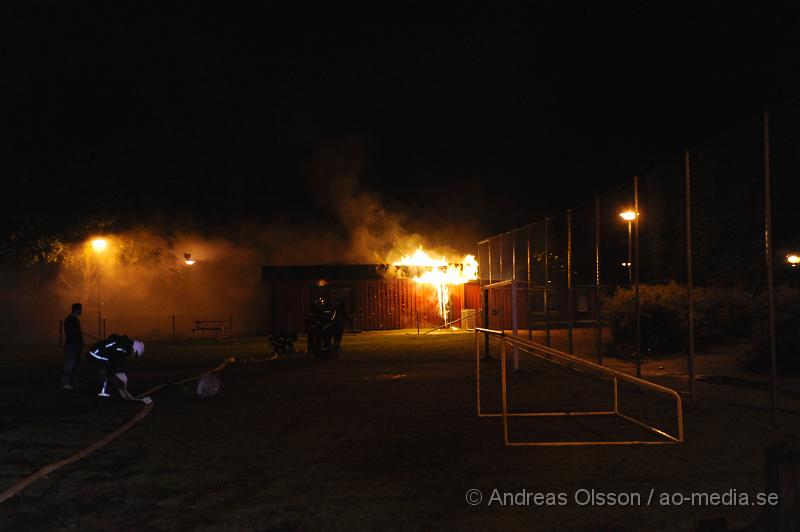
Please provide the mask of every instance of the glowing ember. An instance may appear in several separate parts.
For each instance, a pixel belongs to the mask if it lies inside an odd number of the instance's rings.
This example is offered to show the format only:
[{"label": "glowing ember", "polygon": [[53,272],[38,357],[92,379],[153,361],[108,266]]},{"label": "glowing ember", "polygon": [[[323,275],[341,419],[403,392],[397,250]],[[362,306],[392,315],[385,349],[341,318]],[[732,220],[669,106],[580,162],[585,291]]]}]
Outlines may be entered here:
[{"label": "glowing ember", "polygon": [[437,259],[432,257],[420,247],[414,254],[404,256],[398,261],[394,262],[393,266],[400,266],[409,267],[409,273],[414,281],[421,284],[427,284],[434,287],[437,293],[438,307],[440,316],[446,317],[446,308],[449,297],[449,286],[461,285],[476,279],[478,274],[478,263],[473,255],[466,255],[458,262],[449,262],[443,257]]}]

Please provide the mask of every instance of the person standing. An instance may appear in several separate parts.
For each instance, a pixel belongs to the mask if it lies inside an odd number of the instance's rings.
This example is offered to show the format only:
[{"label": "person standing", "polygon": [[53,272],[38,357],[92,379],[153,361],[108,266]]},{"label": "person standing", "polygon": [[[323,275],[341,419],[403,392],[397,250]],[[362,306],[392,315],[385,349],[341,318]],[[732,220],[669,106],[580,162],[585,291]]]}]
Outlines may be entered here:
[{"label": "person standing", "polygon": [[62,389],[71,390],[78,384],[77,379],[78,369],[83,346],[83,336],[79,318],[82,313],[82,305],[79,303],[74,303],[71,308],[71,314],[65,318],[64,322],[65,342],[65,357],[61,380]]}]

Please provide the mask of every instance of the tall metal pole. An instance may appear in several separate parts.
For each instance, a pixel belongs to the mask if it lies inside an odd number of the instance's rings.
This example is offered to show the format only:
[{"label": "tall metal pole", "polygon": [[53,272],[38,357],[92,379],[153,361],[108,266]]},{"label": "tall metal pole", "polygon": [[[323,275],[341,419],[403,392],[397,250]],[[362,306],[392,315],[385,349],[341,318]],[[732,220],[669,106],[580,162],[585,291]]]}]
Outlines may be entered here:
[{"label": "tall metal pole", "polygon": [[767,273],[768,297],[768,312],[770,347],[770,370],[773,426],[778,427],[777,397],[778,393],[777,385],[775,327],[774,294],[772,244],[771,183],[770,155],[769,120],[768,112],[764,111],[764,191],[765,213],[765,253]]},{"label": "tall metal pole", "polygon": [[527,275],[526,298],[526,304],[527,312],[526,310],[528,333],[528,339],[532,340],[531,302],[532,282],[531,257],[531,225],[527,225]]},{"label": "tall metal pole", "polygon": [[572,215],[571,217],[572,210],[568,208],[567,213],[567,294],[568,298],[567,311],[568,328],[567,332],[568,338],[568,353],[573,354],[573,309],[572,274]]},{"label": "tall metal pole", "polygon": [[627,227],[628,231],[628,261],[627,265],[629,284],[629,289],[633,288],[633,279],[632,270],[633,266],[632,257],[632,221],[628,221]]},{"label": "tall metal pole", "polygon": [[640,280],[639,247],[639,205],[638,182],[638,176],[634,176],[634,195],[635,229],[634,233],[635,241],[635,256],[634,260],[635,266],[635,277],[634,281],[635,285],[636,348],[636,376],[641,377],[641,353],[642,349],[641,334],[640,285],[639,284]]},{"label": "tall metal pole", "polygon": [[[484,321],[484,328],[489,330],[490,326],[490,321],[489,314],[490,316],[489,305],[489,289],[484,287],[483,292],[483,303],[484,309],[483,313]],[[490,340],[489,333],[484,333],[484,360],[491,360],[490,349]]]},{"label": "tall metal pole", "polygon": [[[490,319],[489,304],[488,289],[484,289],[483,292],[484,309],[483,314],[484,328],[489,329],[490,327]],[[488,279],[490,285],[492,282],[492,240],[490,237],[487,242],[488,252]],[[484,359],[490,359],[490,342],[488,333],[485,333],[485,344]]]},{"label": "tall metal pole", "polygon": [[[500,270],[499,277],[499,281],[504,281],[503,256],[504,252],[503,247],[503,243],[504,235],[500,235],[499,240],[499,266]],[[504,324],[500,327],[503,328]]]},{"label": "tall metal pole", "polygon": [[546,327],[546,342],[547,346],[551,346],[550,315],[549,311],[550,307],[548,298],[549,294],[549,282],[550,284],[549,274],[549,218],[545,218],[545,280],[543,297],[544,299],[544,304]]},{"label": "tall metal pole", "polygon": [[102,308],[101,285],[101,266],[99,257],[96,257],[97,271],[97,288],[98,310],[98,338],[103,340],[102,319]]},{"label": "tall metal pole", "polygon": [[[516,253],[516,232],[515,230],[511,232],[512,246],[512,277],[511,281],[512,315],[512,334],[516,336],[518,333],[518,291],[516,275],[517,270]],[[517,346],[515,345],[513,349],[514,370],[519,370],[519,351]]]},{"label": "tall metal pole", "polygon": [[691,177],[690,152],[687,148],[685,152],[685,186],[686,204],[685,208],[686,212],[686,249],[687,271],[687,303],[688,335],[688,356],[687,361],[689,377],[689,388],[691,400],[695,401],[694,370],[694,354],[695,348],[694,327],[693,304],[693,273],[692,240],[691,197]]},{"label": "tall metal pole", "polygon": [[491,238],[490,238],[487,245],[488,247],[488,276],[489,284],[493,283],[492,282],[492,253]]},{"label": "tall metal pole", "polygon": [[595,310],[596,332],[596,347],[598,364],[602,364],[602,324],[600,314],[601,309],[600,300],[600,199],[598,194],[595,197],[595,273]]}]

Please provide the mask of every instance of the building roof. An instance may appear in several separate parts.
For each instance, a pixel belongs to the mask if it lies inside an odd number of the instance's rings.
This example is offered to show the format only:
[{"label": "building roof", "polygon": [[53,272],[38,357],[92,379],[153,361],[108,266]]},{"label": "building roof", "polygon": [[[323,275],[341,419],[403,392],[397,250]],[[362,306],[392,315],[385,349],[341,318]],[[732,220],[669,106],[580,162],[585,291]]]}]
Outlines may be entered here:
[{"label": "building roof", "polygon": [[320,265],[285,266],[262,266],[262,282],[277,281],[317,281],[321,279],[328,281],[349,281],[371,279],[383,279],[390,266],[382,264],[357,264],[353,265],[333,264],[322,264]]}]

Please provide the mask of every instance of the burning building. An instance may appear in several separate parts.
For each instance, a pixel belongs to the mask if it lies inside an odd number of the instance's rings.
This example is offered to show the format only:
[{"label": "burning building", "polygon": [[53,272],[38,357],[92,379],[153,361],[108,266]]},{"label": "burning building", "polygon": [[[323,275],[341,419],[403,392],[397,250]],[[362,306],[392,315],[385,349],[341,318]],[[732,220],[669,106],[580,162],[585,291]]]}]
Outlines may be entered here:
[{"label": "burning building", "polygon": [[480,308],[481,300],[480,287],[477,280],[477,261],[469,255],[458,263],[429,257],[422,249],[390,264],[324,265],[300,266],[262,266],[262,282],[266,289],[267,309],[267,329],[271,331],[282,330],[302,331],[314,300],[322,298],[329,302],[344,301],[353,319],[353,328],[364,330],[381,330],[411,328],[431,328],[450,323],[459,327],[470,325],[460,321],[472,315],[472,309]]}]

